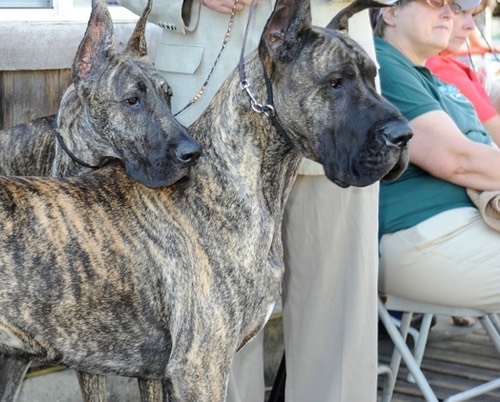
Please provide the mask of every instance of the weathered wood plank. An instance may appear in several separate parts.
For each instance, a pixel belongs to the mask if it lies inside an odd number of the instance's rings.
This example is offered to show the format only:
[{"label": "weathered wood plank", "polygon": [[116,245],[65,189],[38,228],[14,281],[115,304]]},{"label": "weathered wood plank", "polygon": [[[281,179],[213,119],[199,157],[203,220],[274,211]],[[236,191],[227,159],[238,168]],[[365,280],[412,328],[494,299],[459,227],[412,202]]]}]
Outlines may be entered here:
[{"label": "weathered wood plank", "polygon": [[35,118],[52,114],[57,111],[62,94],[70,84],[70,69],[62,70],[8,71],[0,71],[0,128],[7,128],[20,123],[26,122]]},{"label": "weathered wood plank", "polygon": [[[441,400],[451,395],[487,381],[500,377],[500,356],[491,343],[488,337],[480,325],[476,324],[473,328],[458,328],[448,325],[446,320],[445,325],[438,325],[431,331],[421,368],[437,396]],[[398,377],[392,402],[415,402],[424,400],[420,391],[415,384],[410,383],[406,380],[408,371],[403,362]],[[380,338],[379,343],[379,361],[387,363],[390,359],[393,345],[389,338]],[[500,402],[500,388],[489,393],[472,399],[476,402]],[[384,378],[379,379],[379,399],[380,397]],[[411,339],[408,346],[412,347]]]}]

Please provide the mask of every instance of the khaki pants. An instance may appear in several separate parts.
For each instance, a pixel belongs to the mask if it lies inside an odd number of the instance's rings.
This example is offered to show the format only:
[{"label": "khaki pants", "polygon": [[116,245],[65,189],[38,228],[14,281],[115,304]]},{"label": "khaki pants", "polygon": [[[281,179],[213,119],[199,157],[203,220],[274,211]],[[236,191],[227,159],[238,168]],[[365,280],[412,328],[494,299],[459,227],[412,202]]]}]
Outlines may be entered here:
[{"label": "khaki pants", "polygon": [[457,208],[439,214],[411,228],[383,236],[380,247],[381,254],[380,269],[380,290],[413,299],[454,306],[475,308],[488,312],[500,312],[500,233],[486,226],[476,208]]},{"label": "khaki pants", "polygon": [[327,402],[376,401],[377,361],[377,237],[378,184],[363,189],[355,188],[341,189],[331,183],[323,176],[298,176],[286,211],[284,237],[286,265],[283,300],[283,313],[287,369],[286,402]]},{"label": "khaki pants", "polygon": [[[376,402],[377,365],[377,238],[378,184],[362,189],[356,188],[340,189],[323,176],[298,175],[288,202],[284,219],[285,275],[283,287],[283,316],[287,367],[286,402]],[[235,356],[227,401],[232,402],[263,402],[264,390],[257,384],[262,377],[262,366],[255,365],[251,368],[251,361],[257,362],[259,358],[251,358],[247,346]],[[235,390],[254,390],[245,396],[241,391],[236,395]],[[254,352],[262,354],[262,349],[253,344]],[[232,383],[236,378],[238,385]]]},{"label": "khaki pants", "polygon": [[265,393],[264,374],[264,331],[260,331],[257,335],[240,350],[234,357],[230,373],[226,401],[231,402],[263,402]]}]

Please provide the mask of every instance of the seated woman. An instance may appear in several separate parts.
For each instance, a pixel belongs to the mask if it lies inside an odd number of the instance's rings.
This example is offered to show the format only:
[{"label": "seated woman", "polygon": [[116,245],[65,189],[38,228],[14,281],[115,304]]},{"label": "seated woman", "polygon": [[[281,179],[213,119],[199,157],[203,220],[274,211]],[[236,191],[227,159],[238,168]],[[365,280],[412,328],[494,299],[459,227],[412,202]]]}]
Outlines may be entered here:
[{"label": "seated woman", "polygon": [[[449,42],[447,48],[438,54],[427,59],[426,66],[443,81],[456,86],[460,91],[473,105],[477,113],[480,120],[491,135],[498,143],[500,138],[500,116],[492,102],[482,83],[474,71],[468,66],[457,60],[455,56],[463,47],[468,38],[477,29],[473,19],[469,18],[464,18],[464,13],[454,15],[454,23]],[[477,15],[476,10],[473,15]]]},{"label": "seated woman", "polygon": [[[460,53],[473,34],[477,33],[478,29],[475,24],[475,20],[465,17],[469,11],[464,13],[454,14],[454,20],[453,27],[447,48],[435,56],[428,58],[426,62],[426,66],[443,81],[456,86],[459,90],[473,105],[480,120],[493,138],[500,138],[500,116],[492,102],[481,81],[472,68],[456,59],[455,55]],[[470,326],[474,324],[475,320],[471,317],[452,317],[454,325],[461,326]],[[484,0],[472,13],[475,17],[486,8]]]},{"label": "seated woman", "polygon": [[379,290],[411,299],[452,306],[476,308],[486,312],[500,312],[500,233],[487,226],[467,195],[466,188],[481,190],[500,190],[500,151],[493,143],[491,136],[479,120],[473,106],[456,88],[437,79],[425,65],[426,60],[446,48],[452,31],[454,16],[472,19],[472,9],[477,6],[478,0],[400,0],[396,6],[372,11],[377,57],[379,63],[382,94],[401,111],[410,122],[414,135],[409,147],[411,162],[406,172],[395,182],[382,183],[380,193],[380,273]]}]

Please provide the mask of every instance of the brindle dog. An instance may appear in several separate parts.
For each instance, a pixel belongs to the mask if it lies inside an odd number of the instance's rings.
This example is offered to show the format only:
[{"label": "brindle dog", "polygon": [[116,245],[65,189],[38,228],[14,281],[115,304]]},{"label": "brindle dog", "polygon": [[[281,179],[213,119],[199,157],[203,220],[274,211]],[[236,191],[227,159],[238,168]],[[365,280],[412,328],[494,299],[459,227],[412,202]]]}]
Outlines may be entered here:
[{"label": "brindle dog", "polygon": [[[199,155],[200,147],[190,136],[187,130],[174,119],[171,110],[171,89],[160,74],[148,60],[145,33],[146,22],[152,7],[151,0],[140,18],[124,51],[119,53],[115,47],[112,20],[104,0],[92,0],[92,10],[87,29],[77,51],[72,67],[72,84],[64,94],[57,116],[44,117],[0,132],[0,173],[5,175],[42,176],[71,176],[105,164],[111,159],[121,160],[130,176],[142,184],[154,188],[173,184],[183,176]],[[74,154],[73,160],[61,147],[61,142]],[[61,141],[56,141],[55,131],[59,133]]]},{"label": "brindle dog", "polygon": [[[115,48],[112,20],[104,1],[93,1],[91,14],[86,32],[76,53],[72,68],[72,84],[63,97],[57,116],[47,116],[0,132],[0,173],[5,175],[62,176],[76,175],[90,169],[83,165],[101,166],[111,159],[121,160],[130,176],[146,186],[155,187],[173,184],[188,174],[190,166],[195,162],[200,152],[200,147],[174,118],[170,110],[171,88],[148,61],[145,34],[146,23],[152,6],[150,1],[139,19],[124,51],[119,53]],[[22,362],[0,356],[0,401],[12,399],[21,381],[28,366]],[[78,372],[84,400],[89,401],[106,400],[105,379]],[[56,130],[70,151],[81,163],[71,159],[56,140]]]},{"label": "brindle dog", "polygon": [[280,292],[283,270],[281,228],[283,209],[302,155],[321,163],[328,178],[341,186],[366,186],[382,178],[396,178],[408,163],[407,143],[411,136],[410,128],[397,110],[376,93],[374,82],[376,67],[359,45],[338,31],[311,27],[308,0],[278,0],[264,31],[258,52],[245,60],[247,88],[257,100],[265,99],[271,90],[275,113],[256,114],[247,92],[240,89],[237,72],[228,79],[201,117],[189,129],[205,149],[190,183],[154,190],[141,186],[127,176],[120,165],[112,164],[94,173],[68,179],[0,178],[0,282],[9,285],[0,287],[0,348],[4,353],[58,363],[92,373],[106,373],[162,380],[170,401],[223,401],[232,355],[263,327]]}]

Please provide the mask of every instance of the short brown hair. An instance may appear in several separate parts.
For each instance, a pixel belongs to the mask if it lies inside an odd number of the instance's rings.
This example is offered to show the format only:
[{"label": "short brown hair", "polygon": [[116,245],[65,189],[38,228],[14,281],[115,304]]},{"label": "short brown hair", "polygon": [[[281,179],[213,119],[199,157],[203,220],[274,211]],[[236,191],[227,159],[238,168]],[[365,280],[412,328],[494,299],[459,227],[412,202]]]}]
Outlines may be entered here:
[{"label": "short brown hair", "polygon": [[372,27],[373,35],[376,37],[383,37],[384,29],[384,22],[382,17],[381,8],[373,8],[369,10],[371,27]]}]

